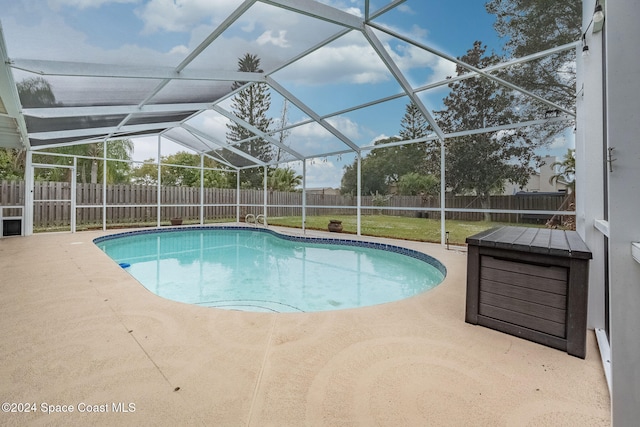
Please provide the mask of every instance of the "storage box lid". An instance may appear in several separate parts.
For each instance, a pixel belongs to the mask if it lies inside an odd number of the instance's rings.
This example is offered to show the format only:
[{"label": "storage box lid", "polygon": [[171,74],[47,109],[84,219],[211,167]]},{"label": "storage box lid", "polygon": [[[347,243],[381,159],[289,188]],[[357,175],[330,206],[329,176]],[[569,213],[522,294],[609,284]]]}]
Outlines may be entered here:
[{"label": "storage box lid", "polygon": [[565,230],[538,228],[504,226],[491,229],[466,238],[466,242],[470,245],[499,248],[517,251],[584,259],[591,259],[592,255],[589,249],[580,237],[577,232]]}]

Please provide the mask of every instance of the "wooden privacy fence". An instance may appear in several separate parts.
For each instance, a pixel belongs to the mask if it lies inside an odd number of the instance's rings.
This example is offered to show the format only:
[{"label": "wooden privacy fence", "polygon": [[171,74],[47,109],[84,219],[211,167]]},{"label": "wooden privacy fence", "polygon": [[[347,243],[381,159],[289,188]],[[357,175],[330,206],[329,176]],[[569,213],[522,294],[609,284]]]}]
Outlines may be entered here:
[{"label": "wooden privacy fence", "polygon": [[[119,184],[106,186],[106,222],[111,224],[155,223],[157,216],[158,186],[150,185]],[[71,192],[70,182],[36,182],[34,188],[34,227],[41,228],[70,225]],[[402,196],[393,195],[384,201],[370,196],[362,196],[363,214],[378,214],[439,219],[440,197]],[[201,188],[183,187],[160,187],[161,220],[166,221],[174,217],[181,217],[187,221],[200,219]],[[490,198],[490,208],[502,210],[535,210],[552,211],[569,210],[567,196],[560,193],[527,193],[526,195],[494,196]],[[80,226],[102,224],[104,190],[101,184],[76,184],[76,224]],[[205,221],[236,218],[236,189],[205,188],[202,192],[203,207]],[[307,193],[306,197],[307,215],[352,215],[356,213],[357,200],[355,196]],[[290,192],[267,191],[267,217],[302,216],[302,192]],[[0,181],[0,206],[20,206],[24,204],[24,181]],[[264,194],[263,190],[240,190],[241,219],[250,212],[255,215],[263,212]],[[524,213],[491,213],[492,221],[513,223],[546,221],[551,215],[535,215]],[[446,208],[459,209],[483,209],[481,200],[474,196],[446,196]],[[446,219],[477,221],[485,219],[482,212],[446,212]]]}]

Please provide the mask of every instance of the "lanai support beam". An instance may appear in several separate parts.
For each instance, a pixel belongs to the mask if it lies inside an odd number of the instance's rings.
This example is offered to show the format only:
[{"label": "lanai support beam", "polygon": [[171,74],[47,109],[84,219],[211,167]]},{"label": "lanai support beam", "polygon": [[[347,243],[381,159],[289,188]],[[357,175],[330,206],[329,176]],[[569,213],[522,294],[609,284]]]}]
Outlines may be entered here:
[{"label": "lanai support beam", "polygon": [[158,229],[161,225],[161,137],[159,134],[158,138],[157,149],[157,225]]},{"label": "lanai support beam", "polygon": [[240,198],[240,169],[237,169],[236,174],[236,222],[240,223],[240,212],[241,208],[240,203],[241,203]]},{"label": "lanai support beam", "polygon": [[445,230],[444,191],[442,190],[445,186],[444,173],[444,141],[445,137],[444,133],[426,107],[415,93],[411,85],[393,60],[371,28],[365,27],[363,32],[368,41],[392,74],[412,101],[419,109],[425,118],[429,123],[441,142],[441,219],[441,243],[444,244]]},{"label": "lanai support beam", "polygon": [[200,225],[204,225],[204,154],[200,152],[200,202],[199,211]]},{"label": "lanai support beam", "polygon": [[357,154],[357,235],[360,236],[361,234],[361,207],[362,187],[361,189],[362,183],[362,157],[360,151]]},{"label": "lanai support beam", "polygon": [[72,171],[71,178],[70,213],[70,223],[71,233],[76,233],[77,203],[77,158],[75,155],[73,158],[73,167]]},{"label": "lanai support beam", "polygon": [[33,192],[34,188],[34,173],[32,163],[32,150],[29,146],[26,151],[25,168],[24,174],[25,184],[24,206],[23,211],[24,219],[24,234],[28,236],[33,234],[34,196]]},{"label": "lanai support beam", "polygon": [[270,86],[311,118],[317,123],[343,142],[353,150],[358,152],[360,148],[341,132],[322,118],[313,110],[276,81],[270,77],[265,80]]},{"label": "lanai support beam", "polygon": [[303,159],[302,167],[303,171],[302,194],[302,226],[303,234],[306,234],[306,178],[307,180],[306,173],[306,166],[307,160]]},{"label": "lanai support beam", "polygon": [[267,205],[268,199],[267,201],[268,193],[268,169],[266,165],[264,167],[263,192],[263,220],[266,227],[267,221]]},{"label": "lanai support beam", "polygon": [[299,160],[303,160],[304,156],[272,137],[263,132],[259,129],[253,125],[238,117],[234,114],[230,112],[219,106],[213,106],[212,109],[220,114],[251,132],[255,135],[266,140],[268,142],[276,146],[290,154]]},{"label": "lanai support beam", "polygon": [[311,0],[264,0],[261,2],[305,15],[318,19],[345,27],[358,30],[363,25],[363,20],[354,15],[342,11],[336,8]]},{"label": "lanai support beam", "polygon": [[102,209],[102,227],[103,231],[106,231],[107,202],[107,143],[106,139],[103,144],[103,175],[102,194],[103,198]]},{"label": "lanai support beam", "polygon": [[445,140],[440,138],[441,154],[441,163],[440,167],[441,171],[440,182],[440,207],[441,241],[441,245],[444,246],[446,245],[446,202],[446,182],[445,169],[446,165],[445,160]]}]

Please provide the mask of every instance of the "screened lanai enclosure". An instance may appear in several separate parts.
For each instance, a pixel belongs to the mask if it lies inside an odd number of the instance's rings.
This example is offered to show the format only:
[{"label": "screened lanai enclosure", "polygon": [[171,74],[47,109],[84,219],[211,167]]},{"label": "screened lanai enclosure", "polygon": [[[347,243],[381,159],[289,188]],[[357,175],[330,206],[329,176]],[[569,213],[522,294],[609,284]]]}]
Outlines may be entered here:
[{"label": "screened lanai enclosure", "polygon": [[[640,413],[638,380],[640,280],[639,174],[640,60],[636,54],[640,33],[638,0],[529,1],[503,0],[318,0],[132,1],[0,0],[0,246],[17,243],[1,237],[45,231],[167,226],[174,217],[189,225],[262,219],[258,226],[284,225],[309,228],[331,217],[342,221],[346,232],[372,235],[368,224],[375,219],[378,232],[412,225],[405,238],[446,243],[449,233],[459,233],[458,242],[496,223],[575,228],[590,250],[587,328],[594,331],[611,399],[612,425],[636,425]],[[5,267],[34,256],[26,249],[2,252]],[[523,355],[496,349],[489,365]],[[39,245],[39,237],[22,239],[15,247],[30,248]],[[430,224],[436,233],[428,236],[424,224]]]},{"label": "screened lanai enclosure", "polygon": [[[483,10],[460,12],[469,2],[444,2],[426,7],[422,1],[351,1],[344,5],[331,1],[291,0],[230,0],[212,5],[207,15],[193,20],[188,32],[186,10],[175,5],[173,23],[154,21],[153,1],[136,11],[145,28],[123,33],[131,18],[94,12],[80,26],[96,29],[90,39],[74,38],[74,30],[64,25],[56,29],[35,14],[30,28],[11,15],[29,6],[15,3],[3,17],[0,45],[1,147],[15,149],[13,161],[24,163],[24,177],[3,180],[0,217],[15,235],[50,229],[76,230],[116,226],[162,226],[178,216],[186,225],[257,218],[269,224],[294,216],[294,225],[305,229],[314,217],[354,218],[350,232],[361,234],[363,218],[379,215],[438,222],[436,237],[413,236],[418,239],[445,242],[450,221],[487,222],[570,226],[574,209],[569,176],[559,173],[559,165],[570,159],[575,121],[575,56],[580,43],[580,6],[576,6],[574,28],[564,22],[559,35],[538,40],[535,49],[495,51],[499,39],[491,27],[494,17]],[[481,11],[492,33],[462,36],[456,27],[474,26]],[[170,40],[166,32],[180,35]]]}]

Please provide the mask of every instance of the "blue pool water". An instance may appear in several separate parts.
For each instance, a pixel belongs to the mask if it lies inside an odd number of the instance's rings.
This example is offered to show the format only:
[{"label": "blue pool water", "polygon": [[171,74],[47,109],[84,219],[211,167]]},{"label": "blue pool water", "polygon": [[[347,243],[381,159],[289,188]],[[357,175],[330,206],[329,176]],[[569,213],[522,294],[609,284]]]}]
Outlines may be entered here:
[{"label": "blue pool water", "polygon": [[322,311],[368,306],[403,299],[433,288],[443,280],[446,272],[444,266],[435,259],[419,252],[393,246],[353,241],[286,236],[264,229],[252,229],[237,227],[199,227],[192,229],[175,229],[126,233],[97,238],[94,242],[117,263],[121,265],[148,290],[167,299],[206,306],[251,311],[299,312]]}]

